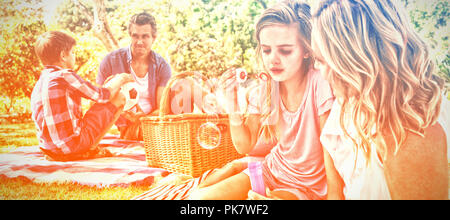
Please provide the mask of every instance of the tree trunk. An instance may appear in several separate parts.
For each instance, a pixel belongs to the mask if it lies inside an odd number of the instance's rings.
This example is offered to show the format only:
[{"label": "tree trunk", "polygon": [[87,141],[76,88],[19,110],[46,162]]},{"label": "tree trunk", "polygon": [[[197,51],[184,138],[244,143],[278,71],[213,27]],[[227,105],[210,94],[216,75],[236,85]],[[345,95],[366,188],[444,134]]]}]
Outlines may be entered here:
[{"label": "tree trunk", "polygon": [[111,51],[118,48],[118,43],[111,32],[107,18],[106,8],[105,7],[104,0],[94,0],[94,18],[93,31],[95,36],[101,40],[109,52],[110,51]]},{"label": "tree trunk", "polygon": [[114,50],[118,48],[118,43],[111,31],[107,18],[107,14],[105,5],[104,0],[93,0],[94,6],[94,11],[93,15],[88,9],[81,1],[77,0],[73,0],[73,3],[85,14],[89,21],[92,25],[92,29],[94,36],[101,40],[101,41],[107,50],[110,51]]}]

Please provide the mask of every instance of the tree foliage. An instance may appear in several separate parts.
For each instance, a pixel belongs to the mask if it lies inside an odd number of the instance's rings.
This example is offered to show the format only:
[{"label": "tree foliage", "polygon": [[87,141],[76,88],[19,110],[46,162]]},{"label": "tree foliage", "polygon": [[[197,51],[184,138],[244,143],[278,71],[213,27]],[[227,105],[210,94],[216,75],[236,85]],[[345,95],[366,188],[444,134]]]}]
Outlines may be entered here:
[{"label": "tree foliage", "polygon": [[[243,66],[251,72],[256,70],[254,59],[254,52],[255,44],[253,37],[254,22],[262,11],[264,6],[274,1],[252,0],[236,1],[214,0],[188,0],[182,1],[160,0],[155,1],[137,0],[125,4],[121,1],[113,0],[105,1],[111,30],[122,47],[129,44],[127,29],[129,19],[133,14],[145,11],[155,16],[158,26],[158,36],[153,48],[169,61],[175,71],[195,70],[203,72],[207,75],[217,75],[232,66]],[[62,8],[62,21],[61,26],[76,31],[80,30],[73,26],[71,14],[77,13],[70,8],[66,14],[64,8],[69,8],[75,5],[71,1]],[[93,9],[85,0],[84,7],[79,7],[75,10]],[[84,25],[89,19],[77,19]],[[78,13],[79,16],[87,13]]]},{"label": "tree foliage", "polygon": [[41,67],[40,62],[34,52],[34,42],[39,35],[45,32],[46,27],[42,20],[42,10],[39,8],[31,8],[30,5],[37,5],[40,1],[32,1],[20,2],[8,0],[0,10],[0,28],[1,32],[0,41],[0,96],[4,97],[8,97],[4,103],[0,103],[7,113],[11,111],[17,98],[30,96],[35,83],[38,79]]},{"label": "tree foliage", "polygon": [[[186,0],[182,1],[164,0],[149,1],[145,0],[137,0],[131,1],[126,4],[119,0],[105,0],[112,31],[122,46],[128,45],[127,26],[129,17],[133,14],[144,11],[149,12],[155,16],[159,27],[159,33],[157,42],[154,46],[155,50],[161,54],[168,60],[175,71],[198,70],[208,75],[217,75],[231,66],[241,66],[252,72],[258,71],[254,57],[255,42],[253,38],[254,24],[264,7],[272,5],[277,0],[250,0],[236,1],[214,0]],[[449,30],[447,22],[449,15],[449,2],[437,0],[402,0],[409,14],[414,27],[430,46],[431,52],[439,68],[437,73],[450,83],[450,57],[448,44]],[[87,7],[92,10],[92,4],[85,0]],[[65,23],[74,30],[73,23]],[[72,9],[69,5],[68,10],[80,11],[81,9]],[[308,4],[314,1],[308,0]]]},{"label": "tree foliage", "polygon": [[402,0],[404,3],[415,29],[429,45],[431,50],[431,54],[435,59],[436,63],[439,68],[438,74],[442,77],[449,83],[450,81],[450,61],[449,38],[449,31],[450,29],[448,21],[450,14],[449,1],[433,0]]},{"label": "tree foliage", "polygon": [[[84,15],[82,11],[77,7],[73,1],[65,1],[63,5],[57,8],[57,15],[58,13],[57,19],[58,23],[62,25],[66,29],[74,33],[83,33],[89,31],[92,27],[93,23],[89,19],[88,17]],[[94,6],[85,4],[86,10],[92,11]]]},{"label": "tree foliage", "polygon": [[[215,1],[187,1],[182,4],[169,7],[161,8],[158,12],[159,23],[164,24],[161,31],[159,45],[155,46],[161,51],[165,51],[163,55],[169,58],[172,66],[176,71],[197,70],[202,72],[207,75],[216,75],[224,71],[231,66],[238,66],[243,67],[252,72],[256,71],[256,66],[254,66],[254,49],[256,45],[253,39],[254,29],[254,22],[263,9],[261,4],[256,1],[232,1],[219,0]],[[163,16],[162,12],[169,16]],[[190,11],[185,9],[190,7]]]}]

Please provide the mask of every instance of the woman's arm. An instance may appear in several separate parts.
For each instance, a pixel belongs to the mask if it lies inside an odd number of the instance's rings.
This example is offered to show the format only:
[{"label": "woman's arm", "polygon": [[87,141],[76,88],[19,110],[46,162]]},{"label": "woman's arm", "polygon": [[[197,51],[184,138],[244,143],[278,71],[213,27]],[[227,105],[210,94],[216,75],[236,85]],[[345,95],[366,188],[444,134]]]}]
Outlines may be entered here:
[{"label": "woman's arm", "polygon": [[404,144],[400,148],[397,154],[395,154],[392,146],[393,141],[387,140],[388,149],[387,157],[384,163],[384,169],[387,182],[392,199],[448,199],[448,171],[447,148],[446,137],[442,128],[438,123],[425,129],[425,136],[421,137],[413,133],[409,132]]},{"label": "woman's arm", "polygon": [[235,114],[229,114],[230,122],[230,128],[232,140],[238,153],[243,154],[247,154],[251,152],[256,144],[258,138],[260,125],[260,115],[249,115],[245,121],[241,115]]},{"label": "woman's arm", "polygon": [[323,148],[324,156],[324,160],[326,172],[327,182],[327,199],[330,200],[344,200],[345,198],[344,194],[343,193],[344,183],[341,177],[337,171],[335,167],[332,159],[328,152],[325,148]]},{"label": "woman's arm", "polygon": [[219,80],[220,89],[222,95],[219,96],[218,99],[224,99],[217,101],[223,106],[225,110],[229,115],[230,128],[232,140],[235,146],[237,151],[241,154],[245,154],[249,153],[253,149],[256,144],[259,133],[261,114],[250,114],[248,117],[244,118],[243,112],[239,109],[238,96],[238,83],[235,76],[235,69],[231,68],[223,73]]},{"label": "woman's arm", "polygon": [[[330,200],[344,200],[345,198],[344,194],[343,193],[344,183],[341,177],[337,171],[334,165],[334,163],[328,151],[323,147],[324,159],[327,181],[327,199]],[[330,111],[329,111],[320,116],[319,118],[320,128],[320,132],[322,132],[324,126],[326,121],[327,120],[330,113]]]}]

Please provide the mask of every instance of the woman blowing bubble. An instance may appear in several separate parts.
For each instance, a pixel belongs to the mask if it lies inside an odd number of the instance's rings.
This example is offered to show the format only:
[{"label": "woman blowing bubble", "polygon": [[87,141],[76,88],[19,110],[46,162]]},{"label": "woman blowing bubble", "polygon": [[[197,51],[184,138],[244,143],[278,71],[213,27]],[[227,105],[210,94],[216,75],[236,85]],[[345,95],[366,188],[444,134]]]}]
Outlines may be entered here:
[{"label": "woman blowing bubble", "polygon": [[[273,197],[285,199],[323,199],[326,195],[326,179],[323,158],[323,151],[319,141],[320,131],[327,117],[332,105],[334,98],[329,84],[324,80],[319,72],[313,69],[313,59],[310,45],[311,37],[310,9],[308,5],[293,1],[280,3],[265,11],[256,26],[256,36],[258,43],[257,51],[264,68],[269,73],[271,107],[256,104],[261,102],[256,99],[262,95],[265,89],[257,88],[252,92],[247,111],[249,117],[243,117],[240,111],[231,108],[238,105],[236,90],[233,89],[237,83],[235,70],[226,71],[221,77],[221,84],[226,86],[230,118],[231,131],[233,142],[238,152],[245,154],[252,151],[259,137],[264,137],[276,139],[276,144],[270,152],[261,163],[261,173],[264,186],[270,190],[269,197]],[[224,179],[206,187],[200,188],[191,195],[191,199],[246,199],[251,188],[251,182],[248,172],[244,171]],[[250,194],[252,198],[258,198],[254,194]]]},{"label": "woman blowing bubble", "polygon": [[316,56],[316,65],[330,83],[337,97],[321,135],[321,143],[326,150],[325,159],[328,187],[328,198],[337,199],[448,199],[448,170],[447,151],[449,140],[447,130],[450,126],[440,119],[449,108],[446,100],[442,99],[443,80],[434,75],[434,65],[430,58],[427,47],[413,30],[400,7],[396,6],[397,1],[383,0],[329,0],[320,2],[313,14],[312,46]]}]

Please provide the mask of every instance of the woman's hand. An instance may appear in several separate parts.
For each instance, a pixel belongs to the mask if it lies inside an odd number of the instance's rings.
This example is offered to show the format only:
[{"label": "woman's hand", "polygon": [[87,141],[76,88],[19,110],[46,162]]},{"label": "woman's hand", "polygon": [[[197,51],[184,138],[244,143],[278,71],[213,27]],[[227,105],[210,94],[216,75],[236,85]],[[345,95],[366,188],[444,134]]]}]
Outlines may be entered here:
[{"label": "woman's hand", "polygon": [[238,97],[237,93],[238,89],[238,85],[239,85],[236,78],[236,70],[235,68],[231,68],[224,72],[219,79],[219,87],[218,87],[220,95],[217,100],[220,104],[226,111],[229,114],[238,112],[239,110]]}]

